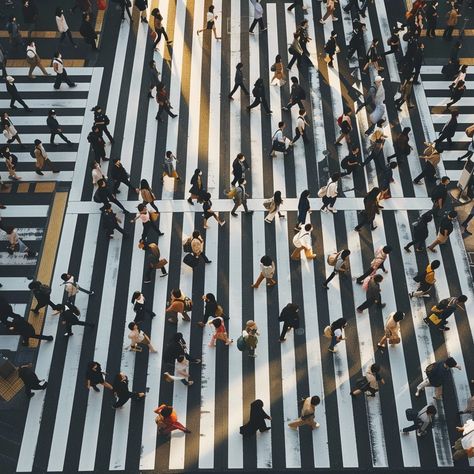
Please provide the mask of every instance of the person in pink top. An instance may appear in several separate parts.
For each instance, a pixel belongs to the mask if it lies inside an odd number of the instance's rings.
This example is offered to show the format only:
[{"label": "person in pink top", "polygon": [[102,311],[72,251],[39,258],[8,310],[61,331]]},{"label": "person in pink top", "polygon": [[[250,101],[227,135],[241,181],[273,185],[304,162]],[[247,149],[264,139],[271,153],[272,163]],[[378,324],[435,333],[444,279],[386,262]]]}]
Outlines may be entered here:
[{"label": "person in pink top", "polygon": [[140,203],[137,207],[138,211],[134,219],[129,222],[133,223],[140,219],[143,225],[143,230],[141,238],[142,242],[146,242],[147,236],[152,227],[157,232],[158,236],[164,235],[160,230],[157,221],[153,221],[147,208],[146,204]]},{"label": "person in pink top", "polygon": [[216,340],[220,340],[224,341],[227,346],[233,343],[233,340],[228,338],[227,331],[222,317],[217,317],[213,319],[207,324],[213,327],[215,331],[211,338],[211,339],[208,345],[210,347],[216,347]]}]

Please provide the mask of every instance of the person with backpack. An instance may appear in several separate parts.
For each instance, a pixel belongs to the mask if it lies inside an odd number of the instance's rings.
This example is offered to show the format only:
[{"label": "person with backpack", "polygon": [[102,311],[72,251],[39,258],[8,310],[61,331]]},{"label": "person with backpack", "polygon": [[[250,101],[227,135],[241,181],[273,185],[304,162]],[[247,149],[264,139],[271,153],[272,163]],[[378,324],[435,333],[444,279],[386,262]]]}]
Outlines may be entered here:
[{"label": "person with backpack", "polygon": [[377,348],[383,350],[386,346],[386,341],[388,340],[390,346],[392,347],[400,343],[400,322],[403,320],[405,315],[402,311],[397,311],[389,314],[385,324],[384,331],[384,335],[377,344]]},{"label": "person with backpack", "polygon": [[8,329],[11,333],[16,334],[22,337],[21,345],[27,347],[29,344],[29,338],[48,341],[53,341],[53,336],[47,336],[40,334],[36,334],[34,326],[21,316],[13,313],[11,316],[11,320],[8,324]]},{"label": "person with backpack", "polygon": [[192,310],[192,300],[184,295],[184,293],[179,289],[172,289],[170,297],[170,302],[167,302],[168,307],[165,310],[166,313],[172,313],[171,317],[166,320],[173,324],[177,324],[178,320],[178,314],[181,314],[183,321],[192,321],[187,312]]},{"label": "person with backpack", "polygon": [[352,130],[352,126],[350,116],[352,112],[351,110],[346,108],[341,116],[337,120],[338,125],[340,128],[340,134],[334,143],[337,146],[341,146],[341,142],[345,137],[347,145],[351,145],[351,139],[350,134]]},{"label": "person with backpack", "polygon": [[54,141],[56,135],[59,135],[60,138],[69,145],[73,145],[73,143],[64,135],[62,130],[56,117],[56,110],[52,109],[48,111],[47,125],[50,131],[50,144],[54,146],[58,146]]},{"label": "person with backpack", "polygon": [[328,256],[327,261],[328,264],[333,267],[333,271],[331,273],[326,279],[322,285],[323,288],[327,290],[329,289],[328,284],[337,274],[342,275],[349,270],[349,257],[350,253],[351,253],[349,249],[345,249],[339,252],[335,253]]},{"label": "person with backpack", "polygon": [[252,95],[254,96],[254,100],[247,108],[248,112],[253,108],[261,104],[265,111],[267,115],[271,115],[273,113],[270,109],[265,95],[265,91],[263,79],[258,78],[254,84],[252,91]]},{"label": "person with backpack", "polygon": [[301,259],[301,251],[304,250],[305,254],[307,260],[311,260],[316,258],[316,255],[313,253],[311,237],[312,225],[309,223],[304,226],[304,229],[299,230],[297,234],[293,237],[293,244],[295,247],[291,255],[291,259],[297,261]]},{"label": "person with backpack", "polygon": [[436,169],[441,159],[440,153],[437,149],[435,143],[425,142],[426,147],[424,150],[423,155],[419,156],[420,159],[425,160],[425,165],[422,171],[419,175],[414,178],[413,183],[416,184],[421,184],[420,182],[425,176],[427,180],[432,181],[435,179],[436,173]]},{"label": "person with backpack", "polygon": [[324,193],[322,197],[322,201],[323,205],[320,209],[321,212],[330,212],[333,214],[338,213],[334,206],[337,199],[338,193],[338,187],[341,176],[339,172],[335,172],[337,173],[332,174],[325,187]]},{"label": "person with backpack", "polygon": [[288,427],[293,430],[297,430],[297,428],[306,425],[310,426],[312,430],[321,427],[319,423],[315,421],[315,411],[321,400],[319,396],[313,396],[302,399],[303,403],[301,410],[301,416],[296,420],[288,423]]},{"label": "person with backpack", "polygon": [[442,400],[443,385],[447,383],[450,373],[450,369],[457,368],[458,370],[462,370],[453,357],[448,357],[446,360],[432,363],[427,366],[425,370],[426,377],[422,381],[416,388],[415,397],[419,397],[421,392],[428,386],[435,387],[435,394],[434,398],[437,400]]},{"label": "person with backpack", "polygon": [[338,343],[345,339],[343,330],[344,330],[348,323],[345,318],[340,318],[330,323],[332,324],[325,329],[325,335],[331,336],[331,341],[327,351],[334,353],[338,351],[335,347]]},{"label": "person with backpack", "polygon": [[248,356],[252,358],[256,357],[255,351],[258,343],[258,338],[259,334],[257,324],[252,320],[246,321],[246,326],[242,333],[242,340],[245,346],[249,353]]},{"label": "person with backpack", "polygon": [[401,433],[405,434],[409,434],[410,431],[416,431],[417,437],[422,437],[426,435],[428,431],[431,427],[433,421],[433,417],[437,414],[436,408],[432,405],[427,405],[418,412],[417,412],[411,408],[411,412],[407,409],[407,420],[409,416],[410,417],[409,421],[415,422],[410,426],[406,427],[401,430]]},{"label": "person with backpack", "polygon": [[435,305],[431,309],[431,314],[422,320],[428,325],[432,324],[440,330],[443,331],[447,331],[451,329],[447,326],[448,318],[458,309],[464,310],[460,305],[465,303],[467,301],[467,297],[465,295],[461,295],[457,297],[446,298],[440,301]]},{"label": "person with backpack", "polygon": [[352,389],[350,394],[353,398],[361,393],[366,393],[370,397],[374,397],[379,390],[379,383],[383,384],[385,383],[380,373],[380,367],[377,363],[373,363],[367,371],[365,376],[361,378],[356,381],[356,388]]},{"label": "person with backpack", "polygon": [[417,273],[413,279],[419,284],[417,290],[409,293],[410,298],[417,297],[429,297],[429,293],[431,289],[436,281],[435,275],[435,271],[440,265],[440,260],[434,260],[428,264],[425,270]]},{"label": "person with backpack", "polygon": [[381,291],[380,284],[383,280],[383,276],[379,274],[375,274],[367,277],[364,281],[364,288],[366,291],[366,299],[357,309],[357,313],[362,313],[366,309],[368,309],[375,304],[380,308],[383,308],[387,305],[381,301]]},{"label": "person with backpack", "polygon": [[57,309],[60,314],[59,319],[61,323],[64,327],[64,337],[69,337],[73,335],[72,326],[86,326],[92,328],[96,327],[94,323],[79,320],[80,311],[77,307],[69,303],[67,304],[63,304],[57,305]]},{"label": "person with backpack", "polygon": [[35,308],[30,310],[34,313],[38,315],[40,309],[49,305],[53,310],[53,315],[59,314],[60,306],[54,303],[50,300],[51,289],[48,285],[44,284],[37,280],[33,280],[33,281],[29,283],[28,287],[32,292],[37,301],[37,304]]},{"label": "person with backpack", "polygon": [[264,220],[267,224],[273,222],[275,216],[277,213],[280,219],[284,219],[285,217],[280,211],[280,207],[283,203],[283,200],[281,196],[281,191],[275,191],[273,197],[264,201],[263,205],[264,205],[265,209],[269,211]]},{"label": "person with backpack", "polygon": [[78,282],[75,281],[75,277],[69,273],[63,273],[61,276],[61,280],[63,281],[62,285],[64,285],[64,289],[67,295],[67,302],[71,302],[74,296],[80,291],[90,296],[94,295],[96,293],[92,290],[88,290],[79,286]]},{"label": "person with backpack", "polygon": [[32,398],[35,394],[31,390],[45,390],[48,385],[48,381],[41,381],[33,370],[32,367],[32,363],[21,365],[18,369],[18,377],[22,380],[25,389],[25,393],[28,398]]},{"label": "person with backpack", "polygon": [[384,266],[385,261],[390,253],[393,251],[392,246],[386,245],[378,248],[375,253],[374,258],[371,262],[370,267],[360,276],[356,280],[357,284],[362,284],[365,278],[372,274],[375,274],[379,268],[385,273],[388,273]]},{"label": "person with backpack", "polygon": [[352,145],[350,151],[348,155],[342,159],[340,164],[341,168],[345,170],[345,172],[341,173],[341,177],[347,176],[352,174],[356,169],[363,166],[360,151],[359,145]]},{"label": "person with backpack", "polygon": [[233,343],[233,339],[229,339],[227,331],[225,325],[223,317],[216,317],[209,321],[207,324],[213,328],[214,332],[209,343],[208,342],[208,347],[216,347],[216,340],[220,340],[224,342],[226,346],[228,346]]},{"label": "person with backpack", "polygon": [[279,316],[278,321],[283,323],[283,325],[279,339],[279,342],[283,342],[286,341],[286,334],[288,330],[293,329],[297,330],[300,326],[299,313],[299,306],[295,303],[288,303],[282,310]]},{"label": "person with backpack", "polygon": [[445,244],[449,238],[454,229],[453,221],[457,218],[457,211],[452,210],[443,216],[440,222],[438,233],[435,240],[427,247],[431,252],[435,253],[438,251],[434,248],[441,244]]},{"label": "person with backpack", "polygon": [[421,215],[413,224],[412,241],[407,244],[404,248],[404,251],[411,252],[410,247],[414,246],[416,251],[420,252],[424,250],[425,241],[429,234],[428,227],[429,222],[431,222],[433,218],[432,212],[428,211]]},{"label": "person with backpack", "polygon": [[177,375],[172,375],[167,371],[163,373],[163,379],[169,383],[172,383],[176,381],[180,381],[184,386],[190,386],[194,384],[194,381],[190,380],[189,369],[189,362],[184,355],[179,355],[176,359],[174,373]]},{"label": "person with backpack", "polygon": [[275,264],[271,257],[265,254],[260,260],[260,272],[258,277],[256,281],[251,286],[252,288],[257,289],[263,280],[266,279],[268,287],[272,287],[278,282],[273,278],[276,270]]}]

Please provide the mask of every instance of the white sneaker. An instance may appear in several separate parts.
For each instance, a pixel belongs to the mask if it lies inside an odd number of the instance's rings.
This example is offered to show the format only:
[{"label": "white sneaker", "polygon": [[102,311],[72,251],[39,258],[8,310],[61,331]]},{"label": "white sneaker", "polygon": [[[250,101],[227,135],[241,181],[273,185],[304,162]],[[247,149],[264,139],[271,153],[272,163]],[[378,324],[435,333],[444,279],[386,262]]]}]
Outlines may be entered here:
[{"label": "white sneaker", "polygon": [[320,426],[319,422],[318,424],[317,422],[315,425],[315,428],[319,428]]},{"label": "white sneaker", "polygon": [[325,24],[325,21],[321,19],[318,21],[322,24]]},{"label": "white sneaker", "polygon": [[414,395],[415,397],[419,397],[420,393],[420,392],[421,391],[417,390]]}]

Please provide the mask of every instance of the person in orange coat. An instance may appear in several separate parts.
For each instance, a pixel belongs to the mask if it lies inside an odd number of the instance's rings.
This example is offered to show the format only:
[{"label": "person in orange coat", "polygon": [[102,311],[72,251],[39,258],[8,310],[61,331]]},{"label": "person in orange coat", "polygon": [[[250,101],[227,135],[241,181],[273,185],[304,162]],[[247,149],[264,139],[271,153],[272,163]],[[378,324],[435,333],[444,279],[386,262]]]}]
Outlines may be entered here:
[{"label": "person in orange coat", "polygon": [[190,433],[192,432],[188,429],[178,421],[177,415],[172,406],[162,404],[153,411],[157,414],[155,421],[158,427],[158,431],[160,435],[169,435],[173,431],[177,429],[186,433]]}]

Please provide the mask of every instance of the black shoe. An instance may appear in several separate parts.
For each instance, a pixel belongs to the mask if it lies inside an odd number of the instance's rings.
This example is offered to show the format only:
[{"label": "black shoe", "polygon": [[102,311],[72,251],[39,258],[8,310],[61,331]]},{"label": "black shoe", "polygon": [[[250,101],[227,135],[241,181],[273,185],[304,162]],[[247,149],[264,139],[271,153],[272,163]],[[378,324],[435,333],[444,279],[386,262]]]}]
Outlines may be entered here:
[{"label": "black shoe", "polygon": [[231,212],[231,215],[235,217],[238,217],[238,214],[234,212]]},{"label": "black shoe", "polygon": [[99,388],[97,386],[93,385],[92,387],[94,391],[99,392],[100,392]]},{"label": "black shoe", "polygon": [[49,341],[53,341],[54,337],[53,339],[53,336],[47,336],[45,340]]}]

